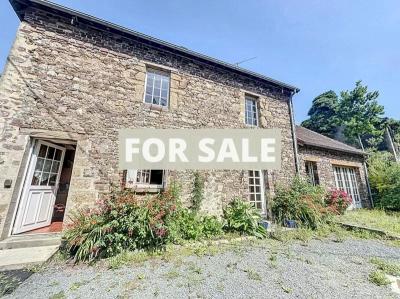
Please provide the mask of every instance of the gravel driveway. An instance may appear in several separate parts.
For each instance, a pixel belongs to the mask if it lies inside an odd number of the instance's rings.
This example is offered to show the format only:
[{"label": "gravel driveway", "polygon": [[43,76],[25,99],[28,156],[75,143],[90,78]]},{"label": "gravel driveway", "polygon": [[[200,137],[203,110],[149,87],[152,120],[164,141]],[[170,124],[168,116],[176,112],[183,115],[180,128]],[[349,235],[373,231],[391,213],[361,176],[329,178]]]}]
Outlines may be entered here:
[{"label": "gravel driveway", "polygon": [[391,247],[377,240],[349,240],[339,243],[328,240],[323,241],[313,240],[305,244],[297,242],[287,244],[268,239],[262,241],[212,246],[207,250],[201,249],[192,254],[182,254],[178,251],[167,259],[157,258],[112,270],[103,265],[74,267],[58,263],[52,263],[40,272],[34,274],[27,280],[12,294],[7,298],[174,298],[385,298],[397,298],[388,286],[378,287],[368,281],[368,275],[375,267],[368,262],[371,257],[375,257],[400,262],[400,248]]}]

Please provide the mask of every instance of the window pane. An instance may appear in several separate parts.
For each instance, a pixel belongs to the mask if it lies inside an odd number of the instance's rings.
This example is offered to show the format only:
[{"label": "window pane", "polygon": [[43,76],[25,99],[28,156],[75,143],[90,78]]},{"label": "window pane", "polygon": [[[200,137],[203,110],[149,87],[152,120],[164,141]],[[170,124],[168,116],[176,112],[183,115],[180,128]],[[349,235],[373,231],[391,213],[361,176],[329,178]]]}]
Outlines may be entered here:
[{"label": "window pane", "polygon": [[54,160],[59,161],[61,161],[62,153],[62,151],[58,149],[56,149],[56,154],[55,152]]},{"label": "window pane", "polygon": [[38,155],[40,157],[44,157],[42,158],[46,157],[47,147],[48,146],[42,145],[41,144],[40,149]]},{"label": "window pane", "polygon": [[46,159],[41,158],[37,158],[36,167],[35,165],[35,170],[40,171],[42,170],[44,164],[44,160]]},{"label": "window pane", "polygon": [[57,173],[51,173],[49,179],[48,185],[51,186],[55,186],[56,183]]},{"label": "window pane", "polygon": [[43,186],[47,185],[48,184],[49,174],[50,173],[42,173],[41,179],[40,181],[40,185]]},{"label": "window pane", "polygon": [[51,147],[49,147],[47,153],[46,157],[49,159],[53,159],[54,155],[55,149]]},{"label": "window pane", "polygon": [[46,159],[44,163],[44,166],[43,171],[46,172],[50,172],[51,170],[52,160],[50,160]]}]

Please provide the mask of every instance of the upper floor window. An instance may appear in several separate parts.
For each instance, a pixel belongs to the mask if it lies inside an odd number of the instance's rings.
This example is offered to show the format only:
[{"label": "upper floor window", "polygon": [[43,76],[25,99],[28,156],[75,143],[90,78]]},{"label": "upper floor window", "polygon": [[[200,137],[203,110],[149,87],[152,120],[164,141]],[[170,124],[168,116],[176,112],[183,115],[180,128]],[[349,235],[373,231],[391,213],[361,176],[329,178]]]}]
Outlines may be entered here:
[{"label": "upper floor window", "polygon": [[257,103],[257,99],[249,96],[246,96],[245,99],[245,123],[248,125],[254,126],[258,126],[258,114]]},{"label": "upper floor window", "polygon": [[305,164],[305,169],[311,183],[313,186],[319,185],[319,179],[317,167],[317,163],[313,161],[306,161]]},{"label": "upper floor window", "polygon": [[146,103],[167,107],[168,106],[169,96],[170,79],[170,75],[166,72],[150,69],[148,69],[146,76],[145,96],[144,101]]}]

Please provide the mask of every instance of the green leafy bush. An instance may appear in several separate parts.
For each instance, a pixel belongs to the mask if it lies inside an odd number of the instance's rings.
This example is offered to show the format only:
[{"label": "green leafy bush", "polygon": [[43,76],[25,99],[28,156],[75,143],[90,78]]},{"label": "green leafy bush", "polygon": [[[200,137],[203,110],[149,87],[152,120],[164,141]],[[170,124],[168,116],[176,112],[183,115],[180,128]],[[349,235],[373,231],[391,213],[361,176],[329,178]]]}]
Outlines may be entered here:
[{"label": "green leafy bush", "polygon": [[369,178],[374,197],[375,206],[383,209],[396,211],[400,211],[400,164],[395,162],[391,154],[387,152],[374,152],[370,154],[368,161],[368,166]]},{"label": "green leafy bush", "polygon": [[258,210],[253,207],[250,203],[239,198],[235,198],[223,211],[224,222],[224,229],[230,232],[238,232],[242,234],[255,236],[259,238],[264,238],[266,235],[266,231],[264,227],[260,225],[261,216]]},{"label": "green leafy bush", "polygon": [[153,197],[149,197],[145,199],[139,199],[133,192],[127,191],[113,191],[107,199],[98,202],[96,207],[91,209],[78,209],[73,215],[64,235],[67,251],[72,255],[76,261],[87,260],[92,260],[99,257],[113,256],[125,250],[145,249],[158,248],[166,244],[168,236],[168,228],[166,225],[166,221],[172,214],[176,213],[176,198],[168,191]]},{"label": "green leafy bush", "polygon": [[318,227],[321,223],[325,222],[326,218],[331,214],[325,202],[326,191],[322,187],[318,186],[314,186],[304,179],[297,176],[288,187],[283,187],[281,186],[277,188],[276,194],[272,202],[271,209],[276,221],[281,224],[284,224],[286,220],[296,220],[296,222],[302,226],[314,229]]},{"label": "green leafy bush", "polygon": [[174,243],[178,243],[184,240],[198,240],[204,238],[210,238],[218,236],[223,234],[222,225],[216,217],[210,216],[200,216],[195,212],[185,208],[179,208],[177,212],[174,216],[170,218],[167,224],[170,232],[169,241]]},{"label": "green leafy bush", "polygon": [[78,209],[74,213],[64,235],[66,243],[66,250],[73,256],[76,261],[92,260],[96,258],[114,256],[122,252],[140,249],[148,249],[152,250],[162,248],[167,242],[179,242],[185,240],[196,240],[215,237],[223,234],[222,223],[214,216],[202,216],[191,210],[181,207],[178,199],[179,191],[176,185],[172,185],[170,190],[152,197],[140,198],[129,190],[119,191],[113,191],[105,200],[98,202],[95,208],[87,209]]}]

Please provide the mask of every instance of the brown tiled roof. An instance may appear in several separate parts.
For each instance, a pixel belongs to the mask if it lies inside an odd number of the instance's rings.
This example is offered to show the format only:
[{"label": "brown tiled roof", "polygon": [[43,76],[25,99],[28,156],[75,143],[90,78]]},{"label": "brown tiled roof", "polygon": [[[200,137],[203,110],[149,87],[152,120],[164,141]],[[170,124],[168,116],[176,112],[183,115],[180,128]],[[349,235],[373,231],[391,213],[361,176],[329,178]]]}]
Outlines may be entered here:
[{"label": "brown tiled roof", "polygon": [[328,149],[355,154],[364,155],[365,153],[359,149],[348,145],[320,134],[313,131],[300,126],[296,126],[296,132],[297,140],[299,145],[307,145],[321,148]]}]

